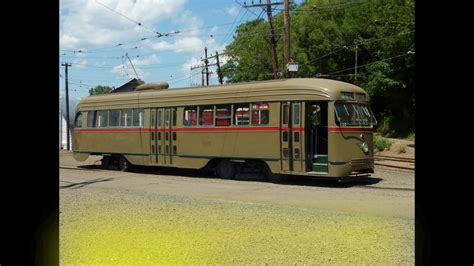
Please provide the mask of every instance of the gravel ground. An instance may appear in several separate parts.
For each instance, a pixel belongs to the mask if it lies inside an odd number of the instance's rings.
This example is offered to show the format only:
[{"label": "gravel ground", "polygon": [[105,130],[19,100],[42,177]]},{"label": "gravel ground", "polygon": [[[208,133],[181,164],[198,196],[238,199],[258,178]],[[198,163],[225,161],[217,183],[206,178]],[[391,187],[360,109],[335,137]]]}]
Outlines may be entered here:
[{"label": "gravel ground", "polygon": [[128,173],[101,170],[93,166],[98,158],[92,158],[83,163],[76,163],[67,152],[62,152],[60,162],[60,261],[62,265],[95,264],[117,265],[178,264],[387,264],[414,264],[414,195],[413,172],[379,168],[372,179],[359,181],[347,187],[320,181],[297,180],[286,184],[274,184],[250,180],[226,180],[203,177],[193,177],[189,171],[174,171],[172,176],[167,171]]}]

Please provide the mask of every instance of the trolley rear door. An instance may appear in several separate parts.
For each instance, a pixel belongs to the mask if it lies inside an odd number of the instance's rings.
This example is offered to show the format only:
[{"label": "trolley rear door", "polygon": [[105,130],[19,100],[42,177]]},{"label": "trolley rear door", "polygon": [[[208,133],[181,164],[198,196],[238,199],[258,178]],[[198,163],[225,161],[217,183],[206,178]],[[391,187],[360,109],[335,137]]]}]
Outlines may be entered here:
[{"label": "trolley rear door", "polygon": [[301,102],[283,102],[281,105],[281,123],[280,127],[281,155],[281,163],[282,171],[302,171],[304,162],[302,160],[303,156],[302,141],[303,125],[302,116],[302,106]]},{"label": "trolley rear door", "polygon": [[176,140],[177,138],[177,132],[174,130],[176,126],[176,121],[177,117],[176,112],[177,112],[176,108],[163,108],[164,121],[162,129],[164,137],[162,137],[162,145],[164,148],[163,160],[163,164],[168,165],[174,165],[173,157],[177,152]]},{"label": "trolley rear door", "polygon": [[150,149],[151,153],[150,158],[150,163],[153,165],[163,164],[164,160],[162,154],[163,150],[162,145],[162,121],[163,111],[160,107],[159,109],[154,108],[150,110],[150,119],[151,119],[150,123],[151,127],[150,142]]},{"label": "trolley rear door", "polygon": [[174,129],[176,126],[176,108],[158,108],[156,109],[151,109],[151,118],[150,151],[151,149],[150,163],[156,165],[173,165],[173,157],[177,152],[177,148],[176,144],[177,134]]}]

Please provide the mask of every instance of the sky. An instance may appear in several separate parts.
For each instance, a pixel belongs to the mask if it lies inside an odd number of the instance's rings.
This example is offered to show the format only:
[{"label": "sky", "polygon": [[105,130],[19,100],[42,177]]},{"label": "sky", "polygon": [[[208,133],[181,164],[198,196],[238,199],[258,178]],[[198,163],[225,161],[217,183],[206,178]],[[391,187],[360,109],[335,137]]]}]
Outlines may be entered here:
[{"label": "sky", "polygon": [[[199,66],[204,55],[204,48],[207,47],[209,56],[224,52],[225,46],[232,42],[236,27],[240,24],[256,19],[259,15],[266,20],[266,14],[260,7],[248,8],[241,7],[245,1],[250,4],[253,0],[103,0],[60,0],[60,42],[59,61],[60,71],[59,75],[60,99],[65,95],[65,67],[61,64],[68,63],[73,65],[68,68],[69,96],[72,101],[88,96],[88,90],[99,85],[118,87],[132,79],[138,77],[146,82],[167,81],[170,85],[170,89],[197,85],[201,85],[201,68],[190,70],[191,66]],[[211,68],[210,84],[218,84],[215,66]],[[220,56],[221,65],[225,63],[225,56]],[[296,0],[295,4],[301,4],[301,0]],[[209,62],[215,64],[215,58]]]}]

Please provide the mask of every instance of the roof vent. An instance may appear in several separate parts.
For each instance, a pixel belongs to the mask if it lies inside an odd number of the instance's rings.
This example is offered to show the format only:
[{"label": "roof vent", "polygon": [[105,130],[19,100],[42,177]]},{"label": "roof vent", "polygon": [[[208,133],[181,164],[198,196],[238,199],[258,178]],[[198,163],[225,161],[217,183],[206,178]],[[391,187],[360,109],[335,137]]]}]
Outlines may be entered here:
[{"label": "roof vent", "polygon": [[158,81],[160,82],[155,82],[147,83],[140,85],[135,88],[136,91],[151,90],[156,90],[167,89],[169,88],[169,84],[165,81]]}]

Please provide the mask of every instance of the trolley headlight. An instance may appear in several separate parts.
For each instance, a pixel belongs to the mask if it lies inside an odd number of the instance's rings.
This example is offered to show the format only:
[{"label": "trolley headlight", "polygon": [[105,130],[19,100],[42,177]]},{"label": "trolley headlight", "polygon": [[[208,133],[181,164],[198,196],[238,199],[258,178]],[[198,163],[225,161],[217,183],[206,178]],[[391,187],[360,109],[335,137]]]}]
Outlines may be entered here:
[{"label": "trolley headlight", "polygon": [[366,154],[369,152],[369,148],[367,143],[365,142],[363,142],[358,145],[361,150]]}]

